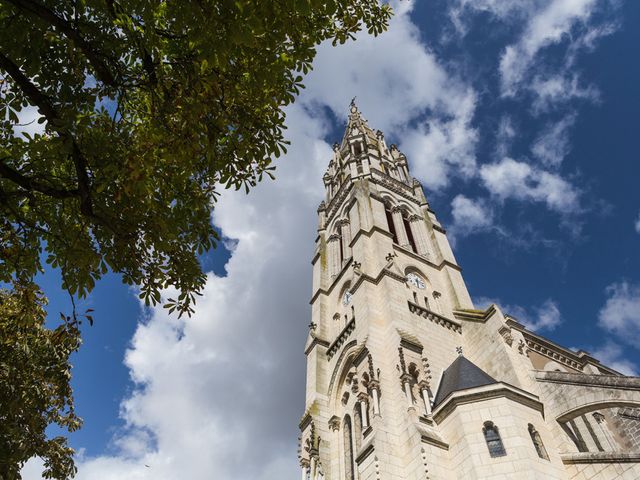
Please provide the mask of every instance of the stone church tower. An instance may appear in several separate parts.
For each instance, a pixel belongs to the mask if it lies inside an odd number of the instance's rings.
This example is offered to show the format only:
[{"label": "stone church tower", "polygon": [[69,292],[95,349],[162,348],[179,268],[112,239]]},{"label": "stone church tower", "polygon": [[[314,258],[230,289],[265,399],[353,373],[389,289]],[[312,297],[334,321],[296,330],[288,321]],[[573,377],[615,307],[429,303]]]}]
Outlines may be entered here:
[{"label": "stone church tower", "polygon": [[429,205],[419,182],[411,177],[405,156],[393,145],[386,145],[382,132],[371,130],[353,102],[343,140],[335,146],[324,180],[327,196],[318,209],[319,223],[313,263],[312,321],[305,349],[307,360],[306,410],[302,418],[299,456],[303,480],[588,479],[640,479],[640,378],[623,376],[581,351],[576,353],[532,332],[493,305],[485,310],[475,309],[444,230]]}]

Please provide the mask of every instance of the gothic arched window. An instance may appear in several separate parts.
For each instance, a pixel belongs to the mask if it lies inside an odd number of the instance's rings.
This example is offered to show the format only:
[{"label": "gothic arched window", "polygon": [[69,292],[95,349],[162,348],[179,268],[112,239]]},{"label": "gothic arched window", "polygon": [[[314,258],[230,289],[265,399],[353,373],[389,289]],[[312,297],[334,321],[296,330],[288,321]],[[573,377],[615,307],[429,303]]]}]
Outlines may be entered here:
[{"label": "gothic arched window", "polygon": [[539,457],[546,460],[550,460],[549,459],[548,455],[541,438],[539,434],[535,428],[532,424],[528,424],[528,430],[532,440],[535,449]]},{"label": "gothic arched window", "polygon": [[355,480],[355,475],[353,465],[353,461],[354,457],[353,453],[352,430],[351,419],[349,415],[345,415],[343,422],[343,432],[344,454],[345,478],[347,480]]},{"label": "gothic arched window", "polygon": [[391,208],[391,204],[387,203],[385,203],[385,210],[388,227],[389,232],[391,233],[393,238],[393,242],[398,245],[398,238],[392,215]]},{"label": "gothic arched window", "polygon": [[507,455],[505,449],[497,428],[492,422],[488,421],[483,424],[483,432],[488,448],[491,457],[499,457]]},{"label": "gothic arched window", "polygon": [[359,451],[361,442],[362,434],[362,427],[363,423],[361,415],[360,406],[356,400],[353,413],[354,417],[354,423],[353,428],[355,452]]},{"label": "gothic arched window", "polygon": [[405,231],[408,239],[409,245],[411,249],[414,253],[417,253],[417,250],[415,241],[408,217],[410,217],[406,211],[403,211],[402,218]]}]

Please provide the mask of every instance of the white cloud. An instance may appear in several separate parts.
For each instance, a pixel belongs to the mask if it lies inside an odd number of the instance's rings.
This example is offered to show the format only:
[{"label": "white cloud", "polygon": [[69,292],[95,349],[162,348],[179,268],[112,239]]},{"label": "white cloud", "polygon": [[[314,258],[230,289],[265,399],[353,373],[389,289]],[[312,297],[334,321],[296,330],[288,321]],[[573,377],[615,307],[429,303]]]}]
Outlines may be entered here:
[{"label": "white cloud", "polygon": [[564,39],[569,38],[573,28],[577,24],[585,25],[594,11],[598,3],[597,0],[552,0],[530,17],[529,21],[518,41],[514,44],[506,47],[500,61],[500,69],[503,95],[512,96],[518,91],[520,86],[534,62],[536,56],[541,49],[550,45],[558,43]]},{"label": "white cloud", "polygon": [[539,331],[544,330],[551,331],[561,324],[563,320],[557,304],[554,300],[548,299],[538,306],[534,307],[526,308],[516,305],[512,305],[503,303],[498,299],[486,297],[481,297],[474,300],[475,304],[484,308],[493,303],[497,304],[503,312],[515,318],[528,329],[534,331]]},{"label": "white cloud", "polygon": [[603,364],[625,375],[636,376],[638,375],[638,365],[626,358],[624,350],[622,346],[608,339],[604,344],[596,348],[592,352],[590,349],[589,353]]},{"label": "white cloud", "polygon": [[640,234],[640,213],[639,213],[634,225],[636,232]]},{"label": "white cloud", "polygon": [[614,284],[607,287],[606,292],[608,297],[605,304],[599,313],[599,325],[608,331],[614,333],[622,340],[636,347],[640,341],[640,285],[631,284],[626,281],[622,281]]},{"label": "white cloud", "polygon": [[540,113],[555,109],[570,100],[575,99],[587,100],[595,103],[600,100],[600,94],[597,88],[591,85],[584,86],[579,84],[579,79],[577,74],[556,74],[543,76],[541,75],[535,75],[528,87],[535,93],[535,97],[532,106],[534,113]]},{"label": "white cloud", "polygon": [[513,198],[521,200],[544,202],[552,210],[562,213],[574,213],[579,211],[579,192],[570,184],[558,175],[539,169],[523,162],[519,162],[510,158],[504,158],[499,162],[482,166],[480,170],[480,176],[486,188],[494,195],[501,199]]},{"label": "white cloud", "polygon": [[[412,5],[404,1],[393,6],[397,13],[388,32],[377,38],[363,36],[355,42],[335,49],[327,45],[320,48],[308,83],[309,103],[329,106],[334,113],[342,118],[346,115],[346,106],[353,95],[357,97],[357,102],[372,126],[385,132],[387,138],[396,138],[403,142],[400,146],[411,162],[412,173],[430,188],[436,189],[445,187],[453,175],[472,176],[476,171],[475,148],[479,134],[471,125],[477,101],[475,91],[440,65],[436,57],[420,43],[420,33],[407,16]],[[409,122],[426,114],[427,121],[416,125]]]},{"label": "white cloud", "polygon": [[[458,34],[465,35],[468,30],[468,24],[474,13],[481,12],[489,14],[518,32],[517,36],[502,52],[499,68],[502,96],[512,97],[522,89],[530,90],[539,98],[534,98],[534,111],[538,112],[553,107],[556,102],[563,103],[576,98],[598,100],[598,90],[591,86],[580,86],[575,68],[576,60],[580,52],[593,50],[599,39],[616,31],[619,27],[618,23],[596,13],[604,10],[607,5],[617,6],[614,0],[526,0],[515,2],[508,2],[497,0],[459,0],[450,6],[449,15]],[[543,58],[546,47],[561,45],[563,60],[560,65],[553,65]]]},{"label": "white cloud", "polygon": [[466,35],[468,28],[467,24],[471,15],[476,12],[484,12],[489,13],[501,20],[511,22],[522,21],[531,12],[535,11],[536,6],[541,2],[538,0],[521,0],[516,2],[500,0],[459,0],[456,2],[452,2],[449,12],[450,19],[459,34]]},{"label": "white cloud", "polygon": [[[126,427],[117,431],[113,444],[114,454],[79,460],[78,480],[158,480],[219,478],[229,480],[292,478],[300,474],[296,456],[297,424],[304,408],[305,359],[303,351],[310,315],[311,270],[309,262],[313,249],[317,220],[316,208],[323,195],[322,175],[331,156],[331,148],[323,139],[331,128],[321,113],[327,106],[343,119],[351,96],[357,95],[360,108],[372,127],[383,129],[388,137],[408,132],[420,148],[431,148],[442,171],[438,183],[445,184],[453,169],[475,164],[473,149],[476,133],[469,125],[475,106],[475,94],[441,67],[434,56],[420,43],[418,33],[407,17],[407,4],[403,1],[389,31],[376,39],[366,37],[337,49],[322,46],[302,98],[287,111],[288,137],[293,141],[287,157],[278,161],[277,181],[260,184],[250,195],[226,191],[214,212],[214,222],[227,237],[237,240],[223,278],[210,274],[193,318],[177,320],[158,307],[138,326],[124,361],[136,386],[120,407]],[[430,151],[406,151],[413,169],[431,175],[422,165]],[[430,128],[411,125],[416,116],[428,113]]]},{"label": "white cloud", "polygon": [[450,238],[466,235],[483,231],[491,228],[493,224],[493,210],[488,206],[486,201],[480,199],[472,200],[463,195],[459,194],[451,201],[453,222],[449,230],[449,234]]},{"label": "white cloud", "polygon": [[575,114],[569,114],[556,123],[550,123],[541,133],[534,142],[531,149],[533,155],[545,165],[553,167],[558,167],[562,162],[570,150],[569,131],[573,125],[576,118]]}]

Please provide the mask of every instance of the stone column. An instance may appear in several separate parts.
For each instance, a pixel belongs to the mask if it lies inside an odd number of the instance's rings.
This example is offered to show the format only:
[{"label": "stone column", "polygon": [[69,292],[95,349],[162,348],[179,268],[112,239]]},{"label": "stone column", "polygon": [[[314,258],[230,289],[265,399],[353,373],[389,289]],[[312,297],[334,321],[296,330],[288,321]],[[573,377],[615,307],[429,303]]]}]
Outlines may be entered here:
[{"label": "stone column", "polygon": [[315,480],[316,476],[316,460],[315,456],[311,456],[311,462],[310,471],[310,475],[313,480]]},{"label": "stone column", "polygon": [[432,412],[429,393],[428,387],[427,383],[423,381],[423,382],[420,383],[420,387],[422,394],[425,407],[425,412],[427,416],[431,416]]},{"label": "stone column", "polygon": [[394,225],[396,233],[400,246],[405,246],[409,244],[409,242],[404,226],[401,209],[398,207],[393,207],[391,211]]},{"label": "stone column", "polygon": [[301,462],[301,470],[302,474],[301,476],[301,480],[307,480],[308,478],[309,467],[309,463],[307,459],[302,459]]},{"label": "stone column", "polygon": [[372,408],[374,416],[380,416],[379,395],[379,384],[376,380],[372,380],[369,385],[371,392],[372,400]]},{"label": "stone column", "polygon": [[361,418],[362,424],[362,431],[366,430],[369,426],[368,421],[367,408],[368,398],[368,394],[365,392],[361,392],[358,396],[360,407]]},{"label": "stone column", "polygon": [[421,216],[417,215],[412,215],[409,219],[411,231],[416,245],[417,253],[423,256],[428,256],[429,250],[427,240],[427,230],[423,220]]},{"label": "stone column", "polygon": [[341,222],[340,227],[342,246],[344,254],[344,260],[348,259],[351,255],[351,249],[350,245],[351,241],[351,232],[350,225],[348,221],[345,220]]},{"label": "stone column", "polygon": [[340,241],[340,236],[334,234],[329,237],[327,244],[329,272],[330,277],[335,277],[339,272],[341,267],[340,254],[340,246],[338,242]]},{"label": "stone column", "polygon": [[329,468],[329,472],[338,473],[338,477],[339,475],[340,466],[342,459],[341,461],[340,455],[334,455],[333,452],[341,452],[340,443],[340,428],[341,422],[340,418],[335,415],[330,418],[328,422],[329,428],[333,433],[332,443],[331,450],[331,462]]},{"label": "stone column", "polygon": [[411,382],[410,384],[411,377],[410,375],[405,373],[401,378],[407,400],[408,409],[415,409],[413,402],[412,394],[411,389]]}]

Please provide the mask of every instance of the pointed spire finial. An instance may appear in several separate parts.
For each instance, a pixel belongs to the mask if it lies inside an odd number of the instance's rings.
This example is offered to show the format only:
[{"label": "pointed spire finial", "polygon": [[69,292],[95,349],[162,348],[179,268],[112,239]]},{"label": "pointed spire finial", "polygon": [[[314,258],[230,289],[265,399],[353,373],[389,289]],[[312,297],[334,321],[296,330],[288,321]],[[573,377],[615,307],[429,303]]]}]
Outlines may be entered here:
[{"label": "pointed spire finial", "polygon": [[354,96],[351,101],[350,104],[350,109],[351,113],[355,113],[358,111],[356,103],[356,96]]}]

